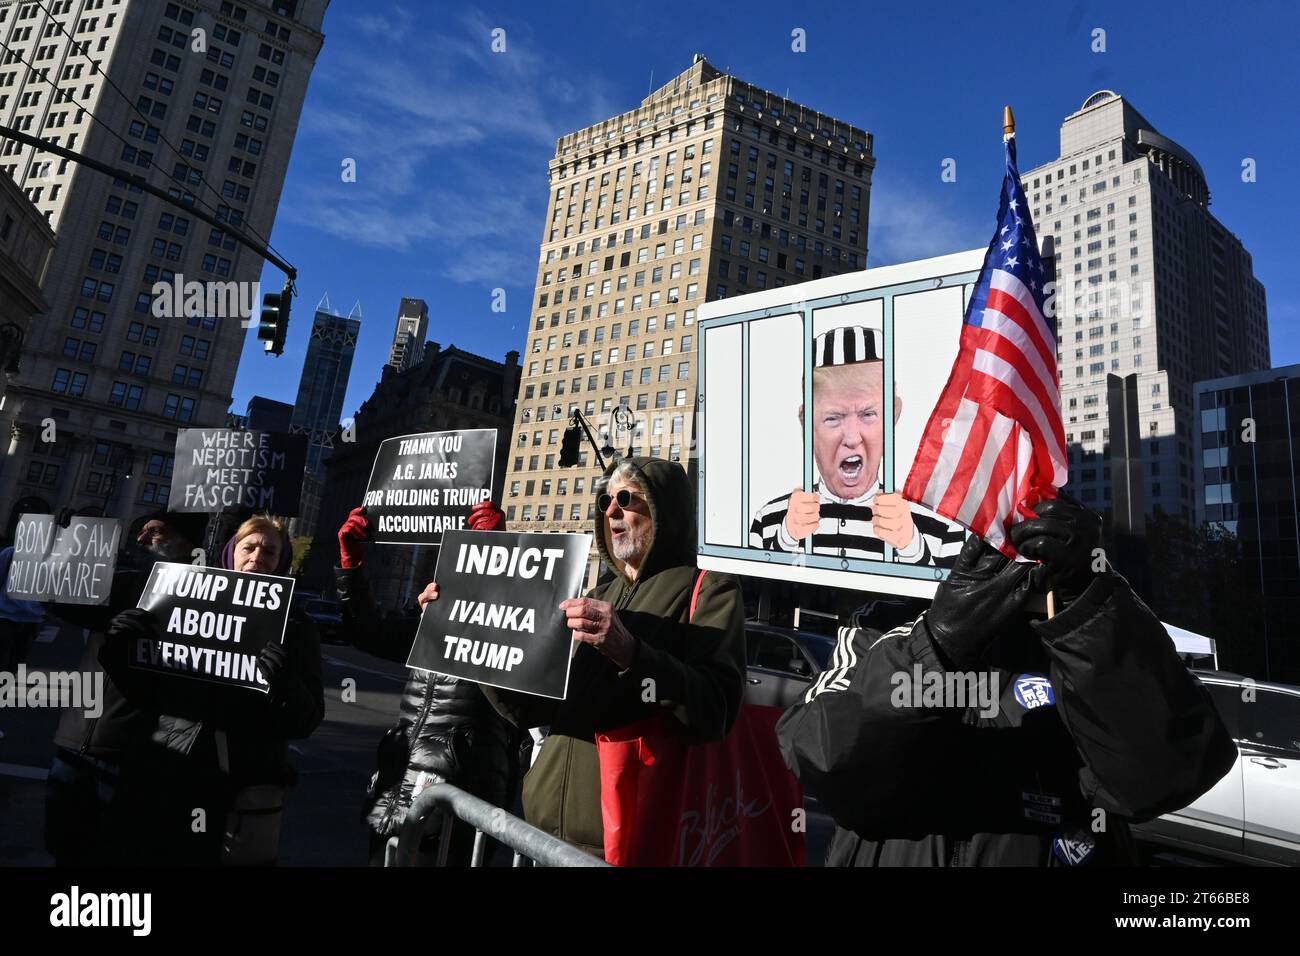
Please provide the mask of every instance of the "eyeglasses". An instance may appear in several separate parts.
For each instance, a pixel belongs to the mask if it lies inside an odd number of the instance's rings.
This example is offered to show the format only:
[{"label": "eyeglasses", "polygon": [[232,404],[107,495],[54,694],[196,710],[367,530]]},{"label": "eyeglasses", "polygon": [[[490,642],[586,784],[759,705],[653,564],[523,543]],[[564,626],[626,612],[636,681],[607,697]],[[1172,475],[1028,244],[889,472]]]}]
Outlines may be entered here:
[{"label": "eyeglasses", "polygon": [[640,497],[627,489],[620,489],[616,495],[612,496],[607,493],[603,493],[598,497],[597,502],[598,507],[601,512],[606,512],[612,502],[617,501],[620,509],[624,509],[628,508],[634,498]]}]

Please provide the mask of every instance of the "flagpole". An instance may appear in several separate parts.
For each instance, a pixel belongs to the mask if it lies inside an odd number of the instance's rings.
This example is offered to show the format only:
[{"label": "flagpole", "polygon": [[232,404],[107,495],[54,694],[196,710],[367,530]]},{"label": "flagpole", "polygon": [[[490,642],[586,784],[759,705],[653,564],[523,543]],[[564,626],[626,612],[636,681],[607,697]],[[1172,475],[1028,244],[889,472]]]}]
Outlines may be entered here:
[{"label": "flagpole", "polygon": [[[1010,105],[1004,105],[1003,121],[1004,143],[1015,137],[1015,119]],[[1048,620],[1056,616],[1056,601],[1053,589],[1049,589],[1046,595],[1046,612]]]}]

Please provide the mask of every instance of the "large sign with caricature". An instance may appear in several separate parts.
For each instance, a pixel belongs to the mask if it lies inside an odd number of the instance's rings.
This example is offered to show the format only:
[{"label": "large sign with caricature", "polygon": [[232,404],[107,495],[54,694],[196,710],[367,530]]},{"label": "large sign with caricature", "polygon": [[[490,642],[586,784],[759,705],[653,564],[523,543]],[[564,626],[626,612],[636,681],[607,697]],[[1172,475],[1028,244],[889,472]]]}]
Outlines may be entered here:
[{"label": "large sign with caricature", "polygon": [[966,535],[962,528],[902,498],[900,492],[924,430],[957,356],[963,313],[986,250],[979,250],[847,274],[704,304],[700,310],[701,362],[699,392],[699,564],[702,568],[919,597],[930,597],[954,561]]}]

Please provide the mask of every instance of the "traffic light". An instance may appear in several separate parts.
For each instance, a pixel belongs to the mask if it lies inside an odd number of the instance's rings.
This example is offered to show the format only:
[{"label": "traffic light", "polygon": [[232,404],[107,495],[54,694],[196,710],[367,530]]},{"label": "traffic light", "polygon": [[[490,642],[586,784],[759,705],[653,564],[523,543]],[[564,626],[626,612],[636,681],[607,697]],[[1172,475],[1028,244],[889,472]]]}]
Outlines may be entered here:
[{"label": "traffic light", "polygon": [[572,467],[579,464],[579,456],[583,435],[582,427],[575,421],[568,426],[563,434],[559,462],[559,467]]},{"label": "traffic light", "polygon": [[292,294],[292,287],[287,282],[285,289],[280,293],[268,293],[264,295],[258,335],[266,352],[279,356],[283,353],[288,327]]}]

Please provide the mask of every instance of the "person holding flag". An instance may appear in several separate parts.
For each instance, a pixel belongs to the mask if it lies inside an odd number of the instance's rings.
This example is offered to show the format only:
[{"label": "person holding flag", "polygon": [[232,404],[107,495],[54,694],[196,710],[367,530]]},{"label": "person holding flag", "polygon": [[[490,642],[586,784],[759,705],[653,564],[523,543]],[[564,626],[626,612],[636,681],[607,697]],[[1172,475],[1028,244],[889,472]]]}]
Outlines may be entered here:
[{"label": "person holding flag", "polygon": [[[1180,661],[1162,624],[1100,554],[1100,518],[1058,490],[1067,475],[1048,290],[1016,164],[1014,126],[1006,109],[1006,166],[997,227],[968,308],[955,367],[927,428],[902,494],[973,531],[928,609],[914,621],[884,633],[856,627],[841,628],[832,664],[776,726],[786,763],[838,823],[827,865],[1086,865],[1135,862],[1128,822],[1149,819],[1189,804],[1231,769],[1237,750],[1205,691]],[[1061,608],[1044,621],[1030,618],[1030,596],[1046,590]]]}]

